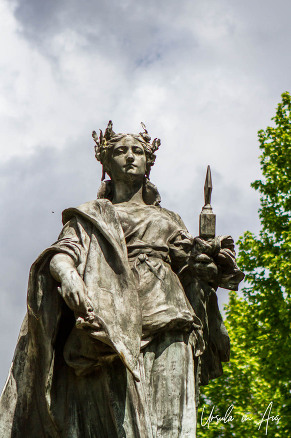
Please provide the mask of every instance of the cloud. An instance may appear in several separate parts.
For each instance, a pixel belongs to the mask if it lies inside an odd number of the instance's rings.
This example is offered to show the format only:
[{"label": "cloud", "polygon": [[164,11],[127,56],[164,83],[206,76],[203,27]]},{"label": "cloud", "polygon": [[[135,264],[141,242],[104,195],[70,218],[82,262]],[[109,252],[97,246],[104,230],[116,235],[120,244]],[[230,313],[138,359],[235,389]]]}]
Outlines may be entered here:
[{"label": "cloud", "polygon": [[162,143],[151,178],[161,191],[164,206],[179,213],[192,233],[198,233],[198,218],[203,202],[203,190],[206,167],[211,164],[214,185],[213,205],[217,218],[217,231],[238,237],[247,229],[258,231],[258,196],[248,185],[259,176],[257,130],[267,126],[282,92],[290,88],[290,58],[286,55],[290,32],[290,5],[283,1],[232,2],[228,0],[173,1],[89,0],[82,2],[75,0],[40,2],[36,0],[1,2],[0,24],[3,36],[0,42],[1,95],[0,106],[1,134],[1,216],[2,254],[0,261],[1,273],[1,317],[4,322],[0,342],[3,346],[0,378],[4,383],[25,305],[25,292],[29,266],[40,251],[55,239],[60,229],[60,211],[71,205],[76,205],[95,197],[100,173],[93,157],[92,129],[105,128],[109,119],[113,119],[115,131],[139,132],[141,121],[145,122],[152,136],[162,138]]}]

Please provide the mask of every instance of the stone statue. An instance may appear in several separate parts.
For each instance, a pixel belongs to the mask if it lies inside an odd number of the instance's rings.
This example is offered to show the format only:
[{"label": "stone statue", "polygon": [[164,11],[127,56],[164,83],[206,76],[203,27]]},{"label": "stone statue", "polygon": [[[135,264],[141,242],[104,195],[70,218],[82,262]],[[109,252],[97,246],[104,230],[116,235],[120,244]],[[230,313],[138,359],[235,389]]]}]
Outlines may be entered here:
[{"label": "stone statue", "polygon": [[[150,170],[155,161],[155,153],[160,145],[160,139],[151,139],[145,126],[140,134],[115,134],[111,120],[104,133],[99,136],[93,131],[96,155],[104,169],[98,199],[63,211],[63,229],[57,241],[44,251],[32,265],[29,278],[26,316],[22,326],[10,373],[2,395],[0,407],[0,437],[6,438],[192,438],[196,436],[196,415],[200,385],[222,374],[221,362],[229,360],[229,339],[217,305],[216,288],[220,286],[235,290],[244,276],[236,266],[233,239],[229,236],[202,236],[193,238],[178,215],[161,207],[158,190],[149,180]],[[210,204],[211,188],[208,175],[207,198]],[[204,220],[213,228],[210,219],[204,216]],[[206,215],[213,214],[206,205]],[[104,182],[106,173],[111,178]]]}]

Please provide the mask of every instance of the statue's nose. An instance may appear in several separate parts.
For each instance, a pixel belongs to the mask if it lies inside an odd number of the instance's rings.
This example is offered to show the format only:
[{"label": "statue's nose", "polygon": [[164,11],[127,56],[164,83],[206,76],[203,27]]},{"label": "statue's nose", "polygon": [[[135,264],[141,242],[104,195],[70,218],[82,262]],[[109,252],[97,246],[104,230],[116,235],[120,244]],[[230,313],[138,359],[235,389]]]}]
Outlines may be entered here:
[{"label": "statue's nose", "polygon": [[126,158],[127,162],[133,162],[134,161],[134,157],[131,151],[127,156]]}]

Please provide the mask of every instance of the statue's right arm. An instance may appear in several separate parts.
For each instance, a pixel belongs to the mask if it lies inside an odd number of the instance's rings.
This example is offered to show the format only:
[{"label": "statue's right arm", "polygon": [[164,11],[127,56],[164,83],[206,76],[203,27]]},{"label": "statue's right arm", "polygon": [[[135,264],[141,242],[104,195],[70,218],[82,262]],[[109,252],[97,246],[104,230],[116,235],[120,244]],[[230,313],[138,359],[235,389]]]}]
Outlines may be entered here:
[{"label": "statue's right arm", "polygon": [[52,277],[62,285],[59,289],[61,295],[70,309],[75,313],[76,317],[84,317],[87,319],[91,317],[92,307],[87,294],[86,286],[77,271],[73,260],[69,255],[62,253],[57,253],[52,258],[50,264],[50,270]]}]

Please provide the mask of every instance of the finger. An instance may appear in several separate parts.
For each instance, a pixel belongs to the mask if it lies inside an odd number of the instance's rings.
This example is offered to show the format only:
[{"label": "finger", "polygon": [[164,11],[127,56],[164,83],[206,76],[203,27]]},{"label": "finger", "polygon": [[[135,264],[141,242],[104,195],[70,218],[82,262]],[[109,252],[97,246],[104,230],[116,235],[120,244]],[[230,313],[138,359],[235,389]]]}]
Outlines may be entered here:
[{"label": "finger", "polygon": [[94,310],[93,305],[91,301],[88,296],[85,295],[82,290],[81,294],[79,291],[78,295],[79,299],[78,313],[83,316],[85,320],[90,322],[94,320],[95,318]]},{"label": "finger", "polygon": [[199,255],[195,256],[195,261],[202,263],[210,263],[214,260],[207,255],[205,254],[197,254]]},{"label": "finger", "polygon": [[80,307],[80,301],[79,297],[77,293],[72,293],[71,291],[65,298],[65,300],[69,306],[71,308],[75,311],[80,311],[81,309],[83,314],[83,310]]},{"label": "finger", "polygon": [[209,248],[211,248],[211,247],[210,243],[209,243],[203,239],[199,237],[195,237],[193,241],[193,243],[197,245],[198,246]]},{"label": "finger", "polygon": [[84,316],[85,315],[87,314],[89,309],[88,310],[88,305],[86,299],[83,295],[83,294],[78,291],[76,294],[75,303],[76,301],[76,307],[78,310],[80,314],[81,312]]},{"label": "finger", "polygon": [[58,287],[58,291],[68,306],[72,311],[76,312],[76,311],[83,314],[86,314],[87,308],[88,307],[82,306],[82,300],[81,300],[77,291],[73,291],[63,286],[62,287]]},{"label": "finger", "polygon": [[93,305],[90,299],[87,297],[87,308],[89,312],[93,312]]}]

